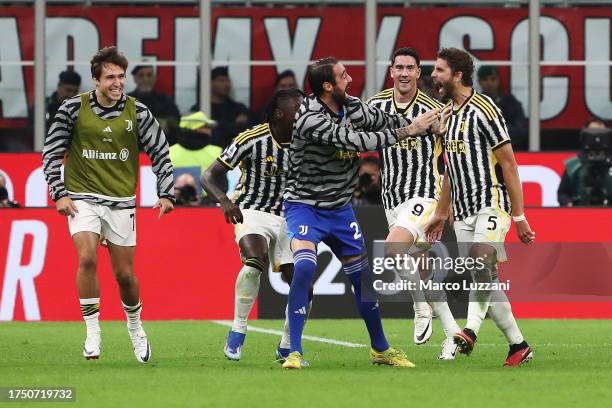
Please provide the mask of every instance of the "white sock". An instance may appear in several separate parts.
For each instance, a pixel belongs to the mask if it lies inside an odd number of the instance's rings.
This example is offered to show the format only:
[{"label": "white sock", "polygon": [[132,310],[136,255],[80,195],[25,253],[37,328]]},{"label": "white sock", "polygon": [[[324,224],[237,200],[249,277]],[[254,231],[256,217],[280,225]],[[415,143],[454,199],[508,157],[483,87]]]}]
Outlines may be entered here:
[{"label": "white sock", "polygon": [[248,317],[251,311],[259,290],[261,271],[253,267],[244,265],[237,277],[235,285],[235,300],[234,319],[232,329],[233,331],[245,334],[247,330],[247,325]]},{"label": "white sock", "polygon": [[419,301],[415,301],[413,304],[413,309],[415,313],[415,315],[419,315],[423,316],[424,315],[428,315],[430,311],[429,310],[429,305],[427,302]]},{"label": "white sock", "polygon": [[[285,312],[286,319],[285,320],[283,332],[279,346],[280,348],[284,348],[289,349],[290,347],[290,334],[288,316],[288,307],[286,307]],[[310,312],[312,308],[312,299],[309,303],[307,313],[306,319],[304,325],[305,325],[308,319]]]},{"label": "white sock", "polygon": [[489,308],[490,302],[490,294],[487,296],[481,293],[476,293],[479,291],[471,290],[469,296],[469,300],[467,320],[465,328],[471,329],[475,334],[479,334],[478,333],[483,321],[485,318]]},{"label": "white sock", "polygon": [[[483,322],[489,309],[491,294],[491,290],[471,290],[469,294],[469,301],[466,328],[470,329],[477,335]],[[484,267],[480,269],[476,269],[472,271],[472,282],[492,282],[492,277],[495,266],[487,263],[483,263]]]},{"label": "white sock", "polygon": [[[518,344],[524,341],[524,338],[517,324],[512,312],[511,306],[504,291],[500,290],[494,292],[492,295],[489,311],[489,315],[496,325],[504,334],[507,339],[509,345]],[[498,283],[499,279],[495,279],[494,282]]]},{"label": "white sock", "polygon": [[101,330],[99,323],[99,309],[100,297],[96,298],[90,298],[80,299],[80,305],[83,318],[86,324],[87,333],[88,337],[91,334],[99,334]]},{"label": "white sock", "polygon": [[127,321],[127,326],[129,331],[135,331],[139,330],[142,325],[140,318],[141,313],[142,309],[142,303],[140,299],[137,304],[132,306],[122,303],[123,308],[126,315]]},{"label": "white sock", "polygon": [[446,301],[438,301],[436,302],[432,302],[432,307],[435,317],[436,315],[439,319],[446,337],[451,337],[455,334],[461,331],[460,327],[458,326]]}]

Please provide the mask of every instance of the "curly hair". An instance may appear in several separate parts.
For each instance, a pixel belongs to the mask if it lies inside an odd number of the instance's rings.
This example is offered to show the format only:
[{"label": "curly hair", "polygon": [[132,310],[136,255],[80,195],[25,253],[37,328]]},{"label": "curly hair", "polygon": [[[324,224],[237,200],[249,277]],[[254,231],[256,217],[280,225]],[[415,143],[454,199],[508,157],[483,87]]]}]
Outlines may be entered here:
[{"label": "curly hair", "polygon": [[101,49],[94,55],[90,62],[91,73],[93,78],[99,80],[104,64],[111,63],[117,65],[127,71],[128,63],[127,58],[121,53],[117,50],[116,46],[110,46]]},{"label": "curly hair", "polygon": [[474,70],[474,65],[472,57],[465,51],[455,48],[443,48],[438,52],[437,57],[446,61],[450,67],[453,74],[457,72],[463,72],[462,81],[463,85],[468,86],[473,86],[473,80],[472,78]]}]

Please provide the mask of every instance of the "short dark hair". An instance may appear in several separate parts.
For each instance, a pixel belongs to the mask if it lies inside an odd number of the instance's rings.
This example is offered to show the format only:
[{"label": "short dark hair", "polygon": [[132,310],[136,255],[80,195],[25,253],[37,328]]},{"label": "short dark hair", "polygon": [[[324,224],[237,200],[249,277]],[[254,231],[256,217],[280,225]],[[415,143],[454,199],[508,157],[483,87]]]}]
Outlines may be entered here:
[{"label": "short dark hair", "polygon": [[497,68],[495,66],[487,65],[483,65],[478,69],[477,74],[477,78],[480,80],[484,78],[486,78],[490,76],[499,76],[499,72]]},{"label": "short dark hair", "polygon": [[285,78],[290,77],[296,78],[294,71],[290,69],[287,69],[278,74],[277,75],[275,79],[275,84],[274,82],[275,88],[281,80]]},{"label": "short dark hair", "polygon": [[309,66],[308,76],[309,84],[312,91],[316,96],[321,96],[323,93],[323,86],[324,82],[328,82],[334,85],[336,84],[335,77],[333,70],[333,66],[340,62],[334,57],[326,57],[321,59],[320,59]]},{"label": "short dark hair", "polygon": [[81,76],[76,72],[71,70],[68,70],[61,72],[59,76],[59,83],[62,84],[66,84],[75,86],[80,87],[81,83]]},{"label": "short dark hair", "polygon": [[420,57],[418,53],[415,49],[408,47],[401,47],[394,52],[391,59],[391,66],[393,66],[395,62],[396,57],[401,56],[409,56],[413,57],[416,61],[417,65],[417,67],[420,67]]},{"label": "short dark hair", "polygon": [[152,69],[154,72],[155,70],[153,66],[154,65],[137,65],[132,69],[131,73],[132,75],[136,75],[141,69]]},{"label": "short dark hair", "polygon": [[117,50],[116,46],[111,46],[100,49],[93,57],[90,62],[91,72],[93,78],[99,80],[101,75],[102,69],[105,64],[110,63],[117,65],[122,68],[126,71],[128,66],[128,61],[126,57],[121,53]]},{"label": "short dark hair", "polygon": [[230,78],[229,77],[229,70],[228,66],[218,66],[211,70],[211,80],[213,80],[216,78],[221,76]]},{"label": "short dark hair", "polygon": [[287,99],[304,97],[304,93],[298,89],[283,89],[275,92],[272,97],[266,108],[266,121],[271,122],[274,116],[274,112],[278,109],[282,102],[282,101]]},{"label": "short dark hair", "polygon": [[472,57],[465,51],[454,48],[443,48],[438,53],[437,57],[446,61],[450,67],[453,74],[457,72],[463,72],[462,83],[466,86],[473,86],[473,80],[472,78],[474,70],[474,65]]}]

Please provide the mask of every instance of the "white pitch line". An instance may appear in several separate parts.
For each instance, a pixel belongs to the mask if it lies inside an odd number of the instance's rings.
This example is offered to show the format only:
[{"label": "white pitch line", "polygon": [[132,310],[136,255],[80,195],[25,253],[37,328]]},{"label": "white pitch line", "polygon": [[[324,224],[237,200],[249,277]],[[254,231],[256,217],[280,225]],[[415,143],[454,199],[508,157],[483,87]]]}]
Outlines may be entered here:
[{"label": "white pitch line", "polygon": [[[304,335],[303,334],[302,339],[318,342],[337,345],[352,348],[359,348],[370,347],[364,344],[354,343],[314,336]],[[612,346],[612,343],[594,344],[585,344],[577,343],[573,344],[567,343],[537,343],[529,345],[535,348],[542,347],[599,347],[608,347]],[[280,336],[284,333],[279,330],[261,328],[248,325],[248,330],[261,333]],[[478,343],[477,341],[476,346],[481,347],[493,347],[508,346],[507,343]],[[232,322],[227,320],[211,320],[210,322],[232,328]],[[419,348],[428,348],[430,347],[439,348],[440,344],[430,343],[415,346]],[[413,344],[404,345],[399,343],[398,347],[411,347]]]},{"label": "white pitch line", "polygon": [[[323,343],[337,345],[352,348],[360,348],[369,347],[368,345],[343,341],[315,336],[303,335],[301,339],[308,340]],[[261,328],[250,325],[248,325],[248,330],[251,331],[273,335],[282,336],[283,332],[278,330]],[[211,322],[228,327],[232,327],[232,322],[224,320],[211,320]]]}]

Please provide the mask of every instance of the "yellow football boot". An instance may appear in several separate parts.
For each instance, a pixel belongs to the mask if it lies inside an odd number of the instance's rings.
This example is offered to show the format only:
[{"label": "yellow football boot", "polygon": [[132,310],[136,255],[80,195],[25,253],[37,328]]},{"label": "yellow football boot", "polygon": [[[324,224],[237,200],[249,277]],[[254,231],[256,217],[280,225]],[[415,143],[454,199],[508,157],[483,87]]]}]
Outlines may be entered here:
[{"label": "yellow football boot", "polygon": [[370,351],[370,356],[373,364],[384,365],[388,365],[400,367],[416,367],[413,363],[408,360],[406,355],[403,351],[399,350],[390,347],[386,350],[381,352],[374,350],[372,347]]}]

